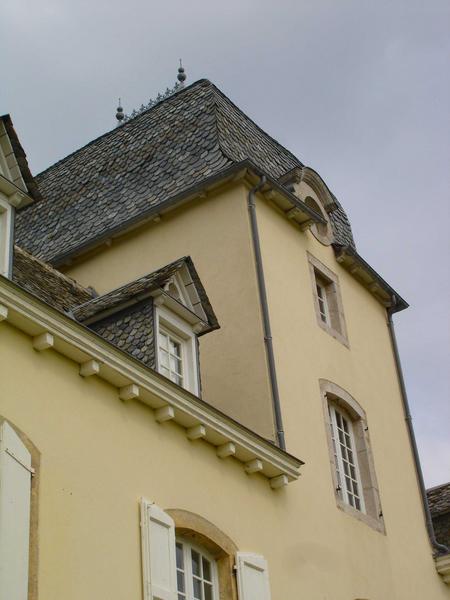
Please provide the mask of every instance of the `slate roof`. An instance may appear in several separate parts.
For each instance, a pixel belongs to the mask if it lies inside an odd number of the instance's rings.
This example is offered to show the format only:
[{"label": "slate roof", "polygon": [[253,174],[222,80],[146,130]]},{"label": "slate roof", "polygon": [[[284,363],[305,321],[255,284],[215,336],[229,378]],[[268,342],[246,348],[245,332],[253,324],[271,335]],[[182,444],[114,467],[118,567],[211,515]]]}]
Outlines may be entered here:
[{"label": "slate roof", "polygon": [[427,497],[430,510],[431,514],[433,517],[437,515],[445,513],[450,512],[450,482],[431,488],[427,490]]},{"label": "slate roof", "polygon": [[89,325],[89,328],[93,330],[104,339],[136,358],[151,368],[156,368],[155,359],[154,321],[153,310],[153,298],[148,299],[124,310],[114,314],[107,318]]},{"label": "slate roof", "polygon": [[[199,80],[131,120],[100,137],[52,166],[35,178],[44,199],[18,212],[16,223],[16,235],[19,243],[35,255],[49,262],[58,263],[58,258],[90,244],[97,238],[117,230],[186,190],[244,160],[249,161],[273,178],[278,179],[285,173],[303,165],[296,157],[263,131],[208,80]],[[339,204],[337,209],[330,215],[337,243],[354,245],[350,224]]]},{"label": "slate roof", "polygon": [[218,328],[219,326],[217,319],[207,295],[192,261],[191,257],[183,257],[151,273],[124,285],[103,295],[90,300],[74,309],[73,314],[76,319],[80,321],[85,321],[92,318],[95,315],[104,311],[119,307],[132,299],[138,299],[143,294],[158,288],[162,287],[165,282],[185,265],[188,269],[193,283],[194,283],[204,311],[208,319],[210,330]]},{"label": "slate roof", "polygon": [[63,312],[68,312],[75,306],[86,302],[95,296],[95,292],[91,289],[86,289],[71,278],[66,276],[43,262],[16,245],[14,249],[13,274],[12,277],[13,281],[45,302]]}]

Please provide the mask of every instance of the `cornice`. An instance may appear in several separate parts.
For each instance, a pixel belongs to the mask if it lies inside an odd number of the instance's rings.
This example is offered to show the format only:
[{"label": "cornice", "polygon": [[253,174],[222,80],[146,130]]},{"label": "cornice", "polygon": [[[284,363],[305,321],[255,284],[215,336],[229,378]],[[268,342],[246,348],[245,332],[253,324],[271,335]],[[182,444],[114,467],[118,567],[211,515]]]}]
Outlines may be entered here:
[{"label": "cornice", "polygon": [[35,349],[42,351],[53,350],[78,363],[81,376],[96,376],[108,382],[117,389],[117,393],[122,400],[139,401],[153,409],[158,422],[172,420],[184,428],[189,439],[203,439],[215,448],[218,458],[233,457],[243,464],[243,474],[259,472],[268,478],[273,490],[299,478],[302,461],[290,455],[205,402],[170,381],[112,345],[93,332],[64,314],[49,306],[4,277],[0,277],[0,320],[5,320],[31,337]]}]

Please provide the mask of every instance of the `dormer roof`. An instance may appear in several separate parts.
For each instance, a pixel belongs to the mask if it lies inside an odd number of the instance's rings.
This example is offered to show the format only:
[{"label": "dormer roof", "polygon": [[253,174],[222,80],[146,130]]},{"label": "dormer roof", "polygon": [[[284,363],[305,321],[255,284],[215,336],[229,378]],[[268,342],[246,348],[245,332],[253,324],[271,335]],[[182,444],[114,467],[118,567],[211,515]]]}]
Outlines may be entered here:
[{"label": "dormer roof", "polygon": [[[45,201],[18,213],[16,234],[19,243],[36,255],[56,265],[95,245],[99,240],[140,222],[161,207],[176,203],[185,191],[201,185],[207,180],[227,172],[234,166],[247,162],[277,181],[286,173],[304,165],[295,156],[261,129],[210,82],[203,79],[178,92],[119,127],[93,141],[38,175],[36,179]],[[347,217],[339,204],[331,219],[336,221],[335,238],[343,244],[353,244],[351,229]]]},{"label": "dormer roof", "polygon": [[16,133],[11,118],[9,114],[0,116],[0,191],[10,198],[12,204],[18,207],[23,207],[41,198],[38,187],[30,171],[25,153]]},{"label": "dormer roof", "polygon": [[89,326],[142,301],[149,297],[158,298],[176,312],[180,313],[188,321],[197,326],[200,335],[219,328],[219,323],[191,258],[187,256],[179,259],[157,270],[107,293],[89,300],[73,309],[72,314],[78,320]]}]

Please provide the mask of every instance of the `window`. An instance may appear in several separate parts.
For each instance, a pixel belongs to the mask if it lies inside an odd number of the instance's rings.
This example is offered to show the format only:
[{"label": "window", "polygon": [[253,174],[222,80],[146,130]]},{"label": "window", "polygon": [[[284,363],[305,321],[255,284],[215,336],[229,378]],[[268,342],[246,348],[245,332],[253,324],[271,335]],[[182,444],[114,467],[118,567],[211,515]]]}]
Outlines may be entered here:
[{"label": "window", "polygon": [[316,200],[310,196],[307,196],[304,200],[305,204],[323,217],[326,222],[324,223],[315,223],[310,227],[311,232],[318,241],[325,245],[330,245],[333,240],[333,235],[328,215],[322,206],[322,205],[318,199]]},{"label": "window", "polygon": [[316,288],[319,310],[319,314],[321,319],[325,324],[330,325],[330,320],[328,304],[326,286],[319,277],[316,277]]},{"label": "window", "polygon": [[144,600],[174,599],[179,600],[256,600],[271,600],[268,562],[259,554],[240,552],[230,538],[211,523],[199,515],[180,509],[170,509],[164,510],[155,504],[143,498],[141,502],[141,513],[140,518],[142,553],[142,565]]},{"label": "window", "polygon": [[322,379],[320,385],[323,401],[323,407],[326,425],[326,431],[330,457],[331,474],[337,505],[340,509],[365,522],[379,531],[384,533],[384,524],[369,434],[369,429],[365,412],[356,400],[347,392],[332,382]]},{"label": "window", "polygon": [[356,452],[352,422],[342,409],[338,409],[334,404],[330,404],[329,407],[331,435],[336,473],[337,486],[336,490],[341,498],[351,506],[358,510],[364,511],[364,501],[362,495],[362,488]]},{"label": "window", "polygon": [[217,569],[214,559],[208,555],[202,550],[183,540],[177,540],[176,545],[177,590],[178,594],[178,600],[218,600]]},{"label": "window", "polygon": [[172,335],[164,330],[160,326],[159,335],[159,344],[158,348],[159,356],[160,372],[176,383],[181,386],[183,385],[183,367],[182,346],[182,342],[177,339]]},{"label": "window", "polygon": [[336,339],[348,347],[348,341],[339,284],[337,276],[329,269],[314,257],[308,253],[308,258],[313,289],[313,296],[317,322],[319,326]]},{"label": "window", "polygon": [[197,395],[199,391],[198,364],[197,341],[196,336],[191,325],[182,318],[164,306],[157,305],[155,312],[155,327],[157,334],[157,341],[156,345],[157,351],[156,362],[158,371],[170,380]]}]

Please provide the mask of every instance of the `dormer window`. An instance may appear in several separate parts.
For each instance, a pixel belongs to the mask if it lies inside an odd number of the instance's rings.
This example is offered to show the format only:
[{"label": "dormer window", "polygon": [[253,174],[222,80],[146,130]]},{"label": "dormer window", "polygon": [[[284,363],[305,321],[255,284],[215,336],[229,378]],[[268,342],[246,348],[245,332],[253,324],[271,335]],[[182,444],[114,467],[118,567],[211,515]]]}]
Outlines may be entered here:
[{"label": "dormer window", "polygon": [[95,297],[72,310],[74,318],[83,323],[98,334],[177,385],[198,396],[200,394],[198,346],[198,337],[219,327],[216,317],[199,277],[190,257],[183,257],[159,269],[141,277],[103,295]]},{"label": "dormer window", "polygon": [[193,326],[162,303],[163,297],[159,296],[155,300],[155,322],[157,334],[157,352],[156,360],[157,370],[170,380],[197,395],[199,391],[197,338]]},{"label": "dormer window", "polygon": [[176,383],[181,386],[183,385],[183,374],[185,365],[183,363],[183,354],[182,350],[183,342],[180,338],[175,338],[175,336],[161,327],[160,328],[158,334],[159,341],[158,348],[160,372]]}]

